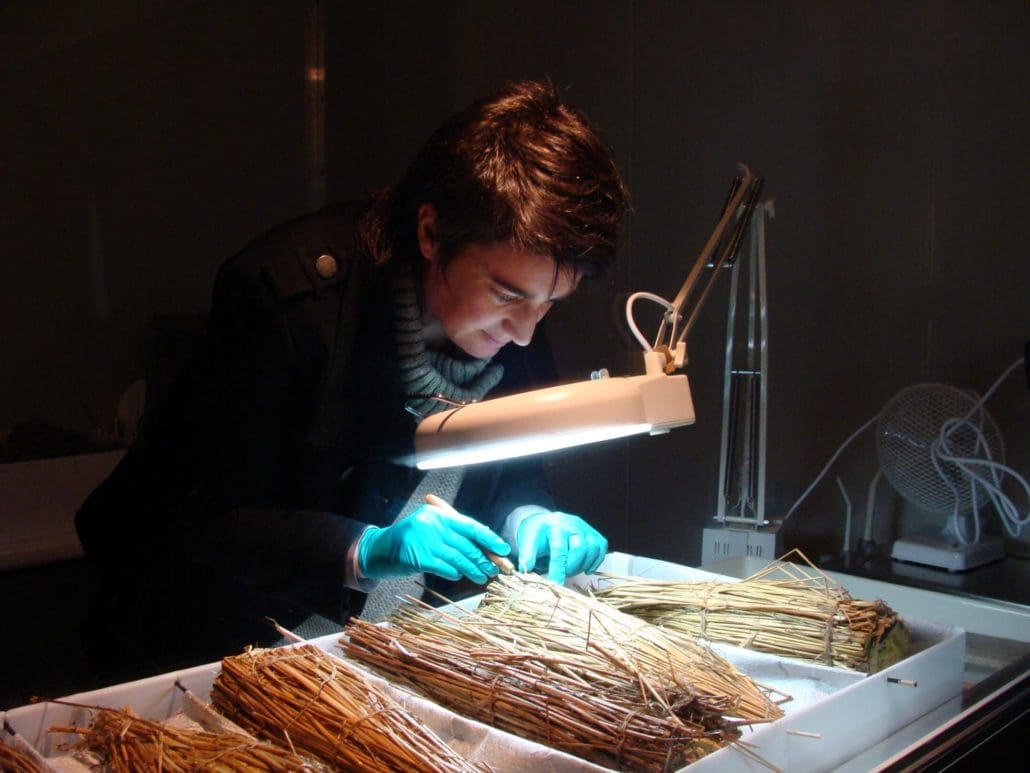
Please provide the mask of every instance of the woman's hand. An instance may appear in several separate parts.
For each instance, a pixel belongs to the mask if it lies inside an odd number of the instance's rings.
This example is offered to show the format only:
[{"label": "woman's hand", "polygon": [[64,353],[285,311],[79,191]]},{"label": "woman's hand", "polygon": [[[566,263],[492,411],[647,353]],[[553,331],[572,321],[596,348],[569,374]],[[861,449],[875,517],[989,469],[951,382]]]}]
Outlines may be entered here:
[{"label": "woman's hand", "polygon": [[376,580],[410,575],[422,572],[435,574],[450,580],[457,580],[463,576],[480,585],[499,572],[497,566],[484,554],[484,550],[500,555],[507,555],[512,549],[501,537],[473,518],[457,513],[449,513],[430,505],[423,505],[409,516],[385,528],[371,527],[362,534],[358,547],[358,569],[364,577]]},{"label": "woman's hand", "polygon": [[577,515],[554,511],[536,513],[525,518],[519,525],[516,539],[519,559],[519,571],[533,571],[539,561],[547,558],[547,577],[559,584],[563,584],[567,576],[595,571],[604,559],[608,548],[607,539]]}]

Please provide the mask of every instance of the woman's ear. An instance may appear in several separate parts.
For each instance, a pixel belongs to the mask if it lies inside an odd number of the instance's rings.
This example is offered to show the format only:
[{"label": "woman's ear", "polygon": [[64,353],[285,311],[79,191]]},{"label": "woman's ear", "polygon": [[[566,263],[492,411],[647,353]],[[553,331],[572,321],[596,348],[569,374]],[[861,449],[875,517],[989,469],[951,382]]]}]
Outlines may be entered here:
[{"label": "woman's ear", "polygon": [[433,261],[437,258],[439,251],[439,241],[436,228],[436,219],[437,213],[435,208],[432,204],[424,203],[419,206],[417,221],[417,237],[420,251],[426,260]]}]

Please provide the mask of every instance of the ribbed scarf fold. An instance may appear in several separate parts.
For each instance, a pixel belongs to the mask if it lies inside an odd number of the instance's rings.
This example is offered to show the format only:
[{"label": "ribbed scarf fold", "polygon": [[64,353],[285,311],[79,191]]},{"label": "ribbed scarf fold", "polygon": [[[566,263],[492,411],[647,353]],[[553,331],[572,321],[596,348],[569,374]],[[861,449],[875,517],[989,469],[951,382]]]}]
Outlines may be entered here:
[{"label": "ribbed scarf fold", "polygon": [[459,358],[443,352],[428,350],[425,344],[419,304],[414,279],[409,268],[403,268],[395,276],[394,328],[402,385],[410,407],[424,416],[453,407],[431,397],[439,395],[456,402],[463,403],[481,400],[489,391],[499,383],[503,375],[503,366],[488,359]]}]

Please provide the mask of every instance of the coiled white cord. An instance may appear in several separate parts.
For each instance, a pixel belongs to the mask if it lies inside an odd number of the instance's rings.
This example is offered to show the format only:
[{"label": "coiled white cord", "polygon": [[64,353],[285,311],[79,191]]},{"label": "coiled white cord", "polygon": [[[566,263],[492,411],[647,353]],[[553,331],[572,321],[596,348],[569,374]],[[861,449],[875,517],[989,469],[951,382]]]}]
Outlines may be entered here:
[{"label": "coiled white cord", "polygon": [[[994,504],[1000,519],[1010,535],[1019,537],[1024,526],[1030,522],[1030,483],[1013,469],[990,458],[990,452],[982,427],[983,416],[982,409],[986,401],[1012,372],[1024,364],[1024,358],[1019,358],[1003,372],[989,389],[974,404],[963,418],[952,418],[943,423],[938,438],[931,446],[931,456],[934,467],[953,492],[955,501],[952,517],[953,529],[957,538],[965,545],[977,543],[980,537],[978,488],[982,488]],[[959,493],[940,466],[946,462],[959,468],[972,480],[974,534],[970,538],[961,526],[958,509]],[[860,427],[840,445],[813,481],[788,510],[783,520],[787,520],[821,480],[845,448],[880,418],[878,414]],[[977,439],[976,450],[985,454],[986,458],[961,456],[956,453],[953,438],[960,429],[975,432]],[[1005,475],[1011,476],[1023,489],[1027,496],[1028,505],[1026,514],[1020,515],[1017,505],[1002,490],[1002,482]],[[980,411],[980,421],[974,424],[970,419]]]},{"label": "coiled white cord", "polygon": [[[1012,537],[1019,537],[1024,526],[1030,522],[1030,483],[1012,468],[994,460],[983,429],[984,414],[983,407],[988,398],[1013,371],[1023,365],[1025,359],[1021,358],[1014,362],[976,402],[962,418],[950,418],[942,424],[938,438],[931,446],[931,458],[935,469],[952,491],[955,501],[952,517],[953,530],[961,543],[967,545],[977,543],[980,535],[978,490],[982,489],[993,503],[1000,520]],[[942,468],[942,463],[949,463],[962,470],[971,482],[974,534],[970,537],[961,526],[958,504],[960,499],[959,492]],[[1026,513],[1021,515],[1017,506],[1001,488],[1005,474],[1011,476],[1022,488],[1026,495],[1028,504]],[[953,439],[959,431],[972,432],[976,436],[975,452],[983,456],[959,456]],[[978,417],[976,422],[972,421],[974,416]]]}]

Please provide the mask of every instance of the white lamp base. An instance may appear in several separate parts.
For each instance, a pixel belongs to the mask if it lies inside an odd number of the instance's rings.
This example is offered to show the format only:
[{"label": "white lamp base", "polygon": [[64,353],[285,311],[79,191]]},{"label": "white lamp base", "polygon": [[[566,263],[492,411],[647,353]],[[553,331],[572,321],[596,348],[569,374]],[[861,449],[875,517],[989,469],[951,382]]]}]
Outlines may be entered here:
[{"label": "white lamp base", "polygon": [[893,543],[891,559],[938,567],[952,572],[963,571],[999,560],[1006,554],[1001,539],[993,536],[983,535],[976,544],[963,545],[940,535],[924,535],[900,538]]}]

